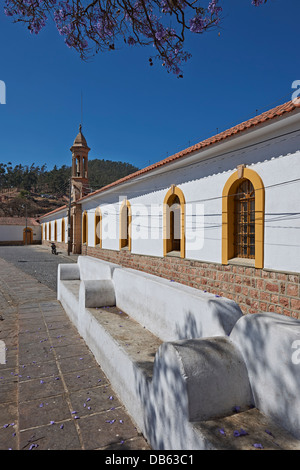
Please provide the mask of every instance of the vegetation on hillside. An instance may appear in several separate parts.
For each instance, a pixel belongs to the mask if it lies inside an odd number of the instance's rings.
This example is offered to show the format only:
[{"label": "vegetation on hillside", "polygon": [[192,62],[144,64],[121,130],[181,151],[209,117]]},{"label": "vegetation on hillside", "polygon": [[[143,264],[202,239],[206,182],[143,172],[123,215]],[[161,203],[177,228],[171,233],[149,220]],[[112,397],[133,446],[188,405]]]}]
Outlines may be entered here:
[{"label": "vegetation on hillside", "polygon": [[[32,164],[31,166],[18,164],[14,168],[10,162],[6,164],[0,163],[0,216],[24,216],[26,208],[28,216],[37,217],[58,207],[68,202],[69,194],[69,187],[71,172],[71,167],[64,165],[59,168],[55,165],[53,169],[48,171],[46,165],[38,166]],[[90,192],[94,191],[110,183],[128,175],[138,170],[138,168],[130,164],[123,162],[117,162],[106,160],[95,159],[89,161],[89,188]]]}]

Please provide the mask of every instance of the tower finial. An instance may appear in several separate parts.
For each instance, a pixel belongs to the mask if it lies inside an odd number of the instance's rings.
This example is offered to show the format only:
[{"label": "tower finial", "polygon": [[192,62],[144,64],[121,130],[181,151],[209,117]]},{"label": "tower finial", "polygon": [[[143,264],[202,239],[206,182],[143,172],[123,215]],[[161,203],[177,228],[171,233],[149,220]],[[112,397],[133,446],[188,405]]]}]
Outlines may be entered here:
[{"label": "tower finial", "polygon": [[82,125],[80,123],[79,127],[79,131],[81,134],[82,129]]}]

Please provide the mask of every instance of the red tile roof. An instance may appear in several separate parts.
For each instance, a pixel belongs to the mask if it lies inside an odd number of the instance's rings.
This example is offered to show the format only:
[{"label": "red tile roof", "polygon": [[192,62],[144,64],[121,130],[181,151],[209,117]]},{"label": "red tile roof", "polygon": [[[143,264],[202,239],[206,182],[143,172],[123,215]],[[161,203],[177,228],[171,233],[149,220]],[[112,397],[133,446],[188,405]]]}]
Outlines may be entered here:
[{"label": "red tile roof", "polygon": [[[237,125],[214,136],[202,141],[160,161],[109,184],[80,199],[80,201],[84,200],[94,195],[98,194],[122,183],[126,182],[139,176],[168,164],[188,155],[223,141],[228,138],[264,123],[270,121],[293,111],[298,107],[291,101],[289,101],[252,118]],[[48,215],[64,208],[64,206],[47,214]]]},{"label": "red tile roof", "polygon": [[[24,217],[0,217],[0,225],[11,225],[26,226],[26,218]],[[38,221],[37,221],[33,218],[27,218],[27,226],[38,226],[40,225]]]},{"label": "red tile roof", "polygon": [[103,187],[88,195],[81,198],[81,200],[86,199],[91,196],[104,191],[112,187],[122,183],[167,164],[175,161],[196,151],[198,151],[212,145],[222,141],[239,133],[247,130],[258,125],[274,119],[292,111],[296,109],[296,106],[291,101],[276,107],[244,122],[203,141],[179,152],[147,167],[131,174]]}]

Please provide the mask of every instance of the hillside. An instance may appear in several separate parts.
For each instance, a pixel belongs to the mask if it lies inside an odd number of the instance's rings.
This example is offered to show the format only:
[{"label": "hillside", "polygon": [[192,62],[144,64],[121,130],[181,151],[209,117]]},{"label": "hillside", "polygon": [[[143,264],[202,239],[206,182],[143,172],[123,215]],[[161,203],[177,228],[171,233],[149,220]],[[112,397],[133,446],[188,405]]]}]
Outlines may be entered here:
[{"label": "hillside", "polygon": [[[24,216],[27,208],[27,215],[35,218],[68,203],[71,168],[64,165],[60,168],[55,167],[49,171],[46,170],[46,164],[41,167],[33,165],[29,166],[16,165],[14,168],[10,163],[6,164],[0,163],[0,216]],[[116,162],[108,160],[93,159],[95,160],[89,160],[89,187],[91,192],[132,173],[138,170],[138,168],[130,164],[123,162]]]}]

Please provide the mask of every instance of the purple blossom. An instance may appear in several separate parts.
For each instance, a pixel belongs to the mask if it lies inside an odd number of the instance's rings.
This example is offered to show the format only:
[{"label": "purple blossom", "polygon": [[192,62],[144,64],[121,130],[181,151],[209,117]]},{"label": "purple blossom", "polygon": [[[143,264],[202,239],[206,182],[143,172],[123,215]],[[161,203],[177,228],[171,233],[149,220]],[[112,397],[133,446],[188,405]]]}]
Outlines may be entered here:
[{"label": "purple blossom", "polygon": [[155,36],[158,41],[162,41],[166,36],[167,35],[167,31],[163,29],[161,29],[155,33]]},{"label": "purple blossom", "polygon": [[263,449],[263,447],[261,443],[255,443],[254,442],[253,447],[260,449]]},{"label": "purple blossom", "polygon": [[[21,21],[25,23],[32,34],[38,34],[45,26],[49,17],[54,19],[59,34],[63,36],[67,46],[79,52],[81,58],[88,58],[92,48],[96,52],[115,48],[115,44],[119,38],[130,46],[152,44],[156,51],[156,58],[160,60],[167,71],[175,73],[178,78],[182,77],[181,65],[191,57],[190,53],[184,52],[182,48],[185,40],[182,34],[182,29],[188,27],[192,33],[202,33],[210,27],[219,24],[219,15],[222,9],[219,5],[219,0],[207,0],[207,8],[202,8],[195,2],[189,3],[184,0],[177,0],[173,3],[169,0],[150,1],[145,3],[138,0],[130,2],[90,2],[75,2],[71,0],[4,0],[4,11],[7,16],[14,17],[14,21]],[[165,27],[171,13],[173,20],[173,28]],[[266,0],[251,0],[253,5],[258,6],[266,2]],[[180,20],[181,16],[178,11],[184,11],[185,17],[183,26]],[[154,13],[158,10],[160,18]],[[151,57],[150,65],[154,65]]]},{"label": "purple blossom", "polygon": [[208,6],[208,11],[213,15],[218,15],[222,10],[222,8],[218,6],[217,7],[218,1],[219,0],[211,0]]},{"label": "purple blossom", "polygon": [[29,446],[29,450],[31,450],[39,446],[37,445],[39,444],[32,444]]},{"label": "purple blossom", "polygon": [[195,17],[190,20],[190,31],[196,33],[201,33],[203,32],[206,25],[206,22],[204,18],[199,15],[196,15]]},{"label": "purple blossom", "polygon": [[236,438],[237,437],[248,435],[247,431],[245,431],[245,430],[241,428],[238,432],[238,430],[235,430],[233,433],[233,434]]}]

